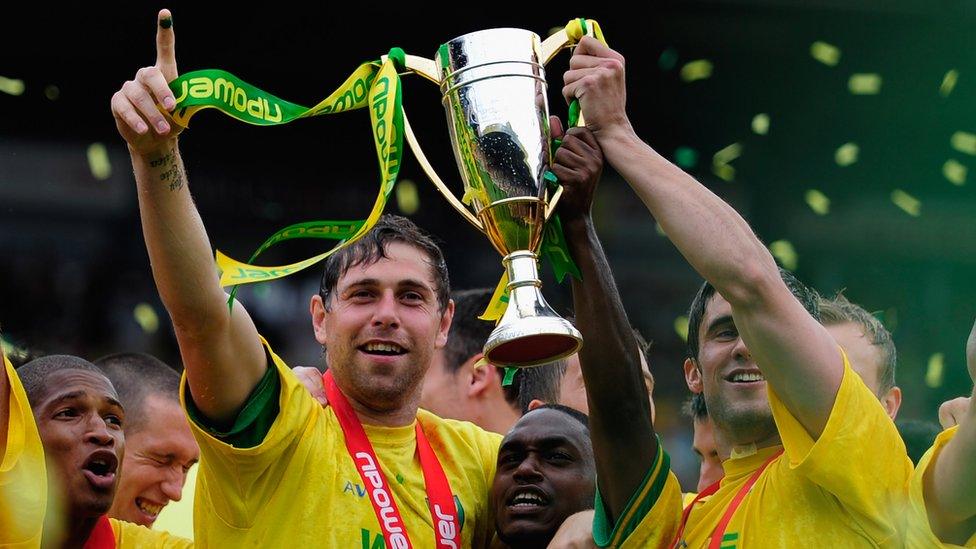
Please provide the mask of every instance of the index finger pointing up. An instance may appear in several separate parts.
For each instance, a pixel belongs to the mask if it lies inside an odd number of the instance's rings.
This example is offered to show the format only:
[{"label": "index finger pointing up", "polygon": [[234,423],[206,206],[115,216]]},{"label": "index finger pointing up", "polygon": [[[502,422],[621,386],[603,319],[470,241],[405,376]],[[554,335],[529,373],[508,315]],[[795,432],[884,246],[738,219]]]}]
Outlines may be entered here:
[{"label": "index finger pointing up", "polygon": [[171,12],[167,9],[161,9],[158,15],[158,22],[156,40],[157,57],[155,66],[160,70],[167,81],[173,81],[178,75],[175,53],[175,33],[173,29],[173,22]]}]

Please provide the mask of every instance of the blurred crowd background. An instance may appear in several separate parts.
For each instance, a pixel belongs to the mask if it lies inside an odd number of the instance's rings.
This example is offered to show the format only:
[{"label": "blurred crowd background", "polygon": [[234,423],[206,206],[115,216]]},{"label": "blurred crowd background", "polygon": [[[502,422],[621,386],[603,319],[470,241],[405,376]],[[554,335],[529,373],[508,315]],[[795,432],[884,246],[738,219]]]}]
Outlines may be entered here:
[{"label": "blurred crowd background", "polygon": [[[309,6],[134,2],[79,8],[32,5],[24,15],[7,17],[0,38],[0,324],[7,352],[72,353],[89,359],[122,350],[147,351],[178,367],[181,362],[168,320],[155,291],[142,237],[128,156],[108,108],[111,94],[140,67],[154,63],[155,12],[163,6],[173,10],[180,70],[220,68],[286,100],[311,106],[327,95],[360,63],[400,46],[409,53],[432,58],[439,44],[469,31],[506,26],[526,28],[545,36],[575,16],[599,20],[610,45],[627,57],[628,109],[640,136],[730,202],[747,218],[780,263],[826,295],[840,291],[878,316],[893,334],[899,353],[897,381],[906,394],[900,417],[935,420],[938,403],[969,391],[963,347],[976,312],[976,191],[967,170],[976,168],[976,65],[972,36],[976,4],[950,1],[866,0],[684,0],[625,10],[612,6],[457,4],[448,7],[356,5]],[[366,111],[356,111],[269,128],[250,127],[212,111],[198,115],[180,140],[191,187],[215,248],[243,261],[270,233],[291,223],[319,219],[362,219],[372,205],[379,179]],[[686,264],[624,182],[607,169],[593,213],[632,322],[654,345],[649,359],[656,379],[657,420],[683,482],[695,476],[698,466],[690,450],[691,421],[679,412],[688,394],[682,375],[687,308],[701,280]],[[411,153],[406,153],[400,183],[387,211],[407,215],[442,240],[455,289],[495,286],[501,272],[500,256],[453,211],[427,180]],[[309,328],[308,299],[318,288],[319,268],[289,278],[244,288],[239,295],[276,351],[292,365],[320,365],[322,355]],[[460,197],[461,189],[436,86],[416,76],[403,77],[403,102],[427,155]],[[261,264],[285,264],[324,251],[329,241],[291,241],[265,254]],[[569,58],[563,53],[547,68],[550,112],[565,118],[561,79]],[[544,294],[557,309],[568,314],[572,295],[544,266]]]}]

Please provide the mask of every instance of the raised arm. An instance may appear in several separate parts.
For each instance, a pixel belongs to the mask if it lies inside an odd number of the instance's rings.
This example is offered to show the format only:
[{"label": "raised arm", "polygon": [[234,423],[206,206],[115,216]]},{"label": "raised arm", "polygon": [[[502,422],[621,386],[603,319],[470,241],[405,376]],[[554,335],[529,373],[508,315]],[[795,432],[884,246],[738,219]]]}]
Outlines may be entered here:
[{"label": "raised arm", "polygon": [[[591,131],[574,127],[564,136],[562,145],[556,153],[553,170],[565,188],[559,209],[570,251],[582,274],[582,280],[573,280],[573,299],[577,325],[585,341],[579,355],[588,400],[590,430],[601,494],[609,512],[611,521],[615,523],[653,465],[658,450],[637,344],[592,220],[591,210],[595,189],[602,172],[603,154]],[[553,121],[554,134],[561,133],[557,119]]]},{"label": "raised arm", "polygon": [[[962,412],[956,416],[958,427],[955,435],[945,446],[935,459],[923,480],[923,488],[930,525],[942,541],[961,545],[976,534],[976,470],[973,466],[976,461],[976,385]],[[967,345],[967,363],[971,378],[976,384],[976,324],[974,324]]]},{"label": "raised arm", "polygon": [[815,439],[825,426],[843,375],[842,360],[837,346],[828,333],[800,304],[782,281],[773,257],[737,212],[694,179],[659,155],[636,135],[625,112],[624,57],[593,39],[584,38],[572,57],[563,92],[567,99],[578,98],[587,121],[609,162],[629,183],[676,246],[693,267],[730,303],[736,327],[767,381],[790,411]]},{"label": "raised arm", "polygon": [[128,144],[136,181],[143,232],[157,288],[173,322],[194,403],[210,419],[218,425],[231,423],[267,369],[267,360],[254,325],[240,303],[228,310],[227,297],[220,286],[210,243],[204,226],[191,197],[177,142],[180,128],[165,114],[175,106],[175,98],[167,83],[178,76],[175,53],[175,36],[169,10],[160,10],[158,17],[156,44],[157,57],[155,66],[142,68],[113,95],[111,105],[119,132]]}]

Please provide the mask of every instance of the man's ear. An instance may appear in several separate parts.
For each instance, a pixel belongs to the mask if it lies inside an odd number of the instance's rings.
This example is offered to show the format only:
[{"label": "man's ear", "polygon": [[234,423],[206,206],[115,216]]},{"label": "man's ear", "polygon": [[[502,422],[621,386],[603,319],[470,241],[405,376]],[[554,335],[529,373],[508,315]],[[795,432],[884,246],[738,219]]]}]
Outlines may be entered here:
[{"label": "man's ear", "polygon": [[689,389],[694,393],[703,393],[703,384],[701,371],[694,359],[687,357],[683,364],[686,383]]},{"label": "man's ear", "polygon": [[545,405],[546,403],[538,399],[534,399],[529,403],[528,407],[528,411],[531,411]]},{"label": "man's ear", "polygon": [[479,352],[469,358],[462,366],[463,371],[470,372],[470,381],[468,385],[468,396],[475,397],[483,396],[492,389],[501,387],[501,380],[498,375],[497,370],[493,365],[484,362],[478,363],[484,359],[483,353]]},{"label": "man's ear", "polygon": [[435,342],[435,348],[443,348],[446,344],[454,312],[455,305],[453,300],[449,300],[441,317],[438,333]]},{"label": "man's ear", "polygon": [[889,417],[894,421],[896,417],[902,401],[902,390],[896,386],[890,389],[881,399],[881,401]]},{"label": "man's ear", "polygon": [[310,299],[310,312],[313,330],[316,339],[320,344],[324,346],[326,341],[326,335],[325,322],[328,314],[323,301],[320,295],[316,294]]}]

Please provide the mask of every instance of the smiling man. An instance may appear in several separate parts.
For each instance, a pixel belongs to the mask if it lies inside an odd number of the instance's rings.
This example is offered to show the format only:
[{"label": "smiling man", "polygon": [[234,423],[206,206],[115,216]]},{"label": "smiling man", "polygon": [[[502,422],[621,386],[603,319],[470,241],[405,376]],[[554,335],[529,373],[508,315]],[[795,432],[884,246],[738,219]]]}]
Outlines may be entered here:
[{"label": "smiling man", "polygon": [[109,518],[106,514],[113,502],[125,448],[123,429],[125,413],[112,384],[96,366],[80,358],[64,355],[54,355],[30,361],[15,372],[6,361],[0,384],[0,429],[2,433],[0,451],[0,545],[17,547],[156,548],[179,548],[192,546],[191,542],[133,524]]},{"label": "smiling man", "polygon": [[127,412],[125,431],[127,448],[123,464],[124,471],[109,516],[151,528],[164,507],[171,501],[181,501],[188,470],[198,461],[200,452],[179,402],[180,375],[163,362],[147,354],[127,352],[102,357],[94,362],[112,382]]},{"label": "smiling man", "polygon": [[445,420],[419,409],[423,379],[435,351],[445,345],[454,310],[444,256],[432,239],[403,217],[383,216],[365,236],[327,259],[319,293],[310,299],[312,333],[324,349],[329,370],[324,379],[329,406],[323,410],[263,338],[240,302],[228,308],[226,295],[220,286],[207,233],[190,195],[177,144],[178,130],[164,114],[176,105],[167,83],[176,78],[175,39],[170,13],[164,9],[158,16],[156,65],[139,70],[111,99],[118,130],[127,143],[136,178],[143,231],[157,288],[172,320],[186,372],[182,397],[202,454],[195,503],[195,541],[200,544],[226,546],[426,547],[487,546],[493,533],[487,497],[500,438],[467,423]]}]

